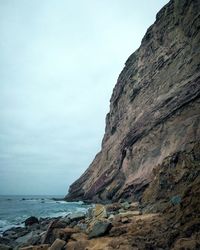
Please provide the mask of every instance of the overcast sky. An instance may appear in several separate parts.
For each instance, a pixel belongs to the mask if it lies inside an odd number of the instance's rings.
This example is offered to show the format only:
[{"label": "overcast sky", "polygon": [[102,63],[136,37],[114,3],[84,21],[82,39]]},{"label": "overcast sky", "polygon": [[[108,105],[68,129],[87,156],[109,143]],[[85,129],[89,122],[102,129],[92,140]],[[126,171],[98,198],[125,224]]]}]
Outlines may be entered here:
[{"label": "overcast sky", "polygon": [[0,194],[58,194],[65,195],[70,184],[83,173],[99,150],[105,127],[105,116],[109,109],[109,100],[111,96],[112,90],[128,56],[138,48],[147,28],[155,21],[155,15],[168,0],[154,0],[150,1],[142,0],[45,0],[0,0]]}]

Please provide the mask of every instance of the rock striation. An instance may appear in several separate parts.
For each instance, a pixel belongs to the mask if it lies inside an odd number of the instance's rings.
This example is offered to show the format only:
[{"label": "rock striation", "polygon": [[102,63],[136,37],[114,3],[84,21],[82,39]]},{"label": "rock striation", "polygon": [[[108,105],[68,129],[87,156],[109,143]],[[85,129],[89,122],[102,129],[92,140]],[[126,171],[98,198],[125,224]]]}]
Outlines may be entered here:
[{"label": "rock striation", "polygon": [[[97,202],[102,201],[116,201],[126,199],[134,200],[149,199],[147,193],[151,194],[152,190],[143,191],[152,186],[156,191],[157,184],[151,184],[155,179],[155,174],[160,171],[165,174],[169,172],[168,167],[176,166],[179,159],[178,155],[188,155],[188,169],[190,165],[189,160],[200,162],[199,150],[200,134],[200,21],[200,0],[172,0],[157,13],[155,24],[150,26],[141,42],[141,46],[127,60],[114,88],[110,102],[110,111],[107,115],[105,133],[102,143],[102,148],[89,167],[81,177],[71,185],[65,200],[72,201],[81,200]],[[185,163],[179,169],[178,177],[180,176]],[[195,163],[196,169],[199,169],[199,164]]]}]

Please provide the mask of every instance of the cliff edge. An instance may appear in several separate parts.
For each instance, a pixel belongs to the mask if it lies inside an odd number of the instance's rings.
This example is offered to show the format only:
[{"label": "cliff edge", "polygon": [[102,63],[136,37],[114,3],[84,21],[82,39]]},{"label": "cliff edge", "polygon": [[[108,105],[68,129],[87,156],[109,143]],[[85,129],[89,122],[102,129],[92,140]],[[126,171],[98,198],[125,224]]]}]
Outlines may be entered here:
[{"label": "cliff edge", "polygon": [[[159,176],[164,172],[165,179],[174,172],[174,176],[179,176],[179,180],[184,181],[185,165],[187,165],[188,172],[199,170],[200,157],[199,152],[200,130],[200,30],[200,0],[172,0],[163,7],[157,15],[155,23],[148,29],[138,49],[127,60],[114,88],[110,102],[110,111],[106,117],[106,127],[101,149],[89,167],[81,177],[71,185],[65,200],[72,201],[81,200],[97,202],[102,201],[116,201],[126,199],[143,199],[148,201],[148,193],[152,197]],[[183,155],[188,155],[185,161]],[[169,188],[163,182],[163,186]],[[149,187],[154,188],[148,191]]]}]

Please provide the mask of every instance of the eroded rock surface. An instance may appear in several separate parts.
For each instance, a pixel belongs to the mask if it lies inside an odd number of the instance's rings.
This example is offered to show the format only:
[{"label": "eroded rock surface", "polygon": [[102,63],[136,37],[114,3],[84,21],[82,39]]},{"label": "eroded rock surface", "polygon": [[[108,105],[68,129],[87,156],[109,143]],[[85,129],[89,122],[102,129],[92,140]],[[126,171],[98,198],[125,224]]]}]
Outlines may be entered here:
[{"label": "eroded rock surface", "polygon": [[[200,138],[200,46],[200,0],[172,0],[157,14],[155,23],[147,31],[138,50],[133,53],[128,59],[123,70],[119,76],[110,101],[110,111],[107,115],[105,133],[102,143],[102,148],[86,171],[77,181],[72,184],[66,197],[67,200],[115,201],[126,198],[135,199],[141,199],[142,193],[154,178],[154,169],[165,167],[166,159],[171,159],[170,166],[176,163],[178,154],[182,152],[191,152]],[[177,178],[181,178],[180,173]],[[160,170],[165,172],[164,168]]]}]

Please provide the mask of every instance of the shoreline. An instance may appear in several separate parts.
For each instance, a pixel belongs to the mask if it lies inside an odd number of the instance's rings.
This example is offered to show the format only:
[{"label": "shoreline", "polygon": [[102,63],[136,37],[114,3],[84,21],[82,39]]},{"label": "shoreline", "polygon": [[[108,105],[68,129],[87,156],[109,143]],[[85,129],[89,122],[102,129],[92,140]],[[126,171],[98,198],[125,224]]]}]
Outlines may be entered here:
[{"label": "shoreline", "polygon": [[[37,218],[32,218],[24,228],[16,228],[5,231],[3,235],[0,239],[1,250],[65,250],[91,250],[95,249],[102,250],[112,250],[116,249],[125,250],[133,250],[156,249],[162,250],[167,249],[179,250],[178,246],[186,244],[186,240],[190,247],[200,244],[198,239],[199,235],[197,234],[185,240],[185,232],[182,228],[186,226],[174,219],[174,215],[182,212],[180,204],[173,204],[166,200],[164,204],[158,203],[156,207],[152,206],[144,207],[140,203],[127,201],[122,203],[118,202],[106,205],[100,204],[94,204],[94,206],[88,209],[86,213],[79,212],[70,214],[64,217],[42,218],[37,221]],[[195,226],[195,221],[191,220],[190,224]],[[187,248],[190,249],[197,249],[195,248]]]}]

